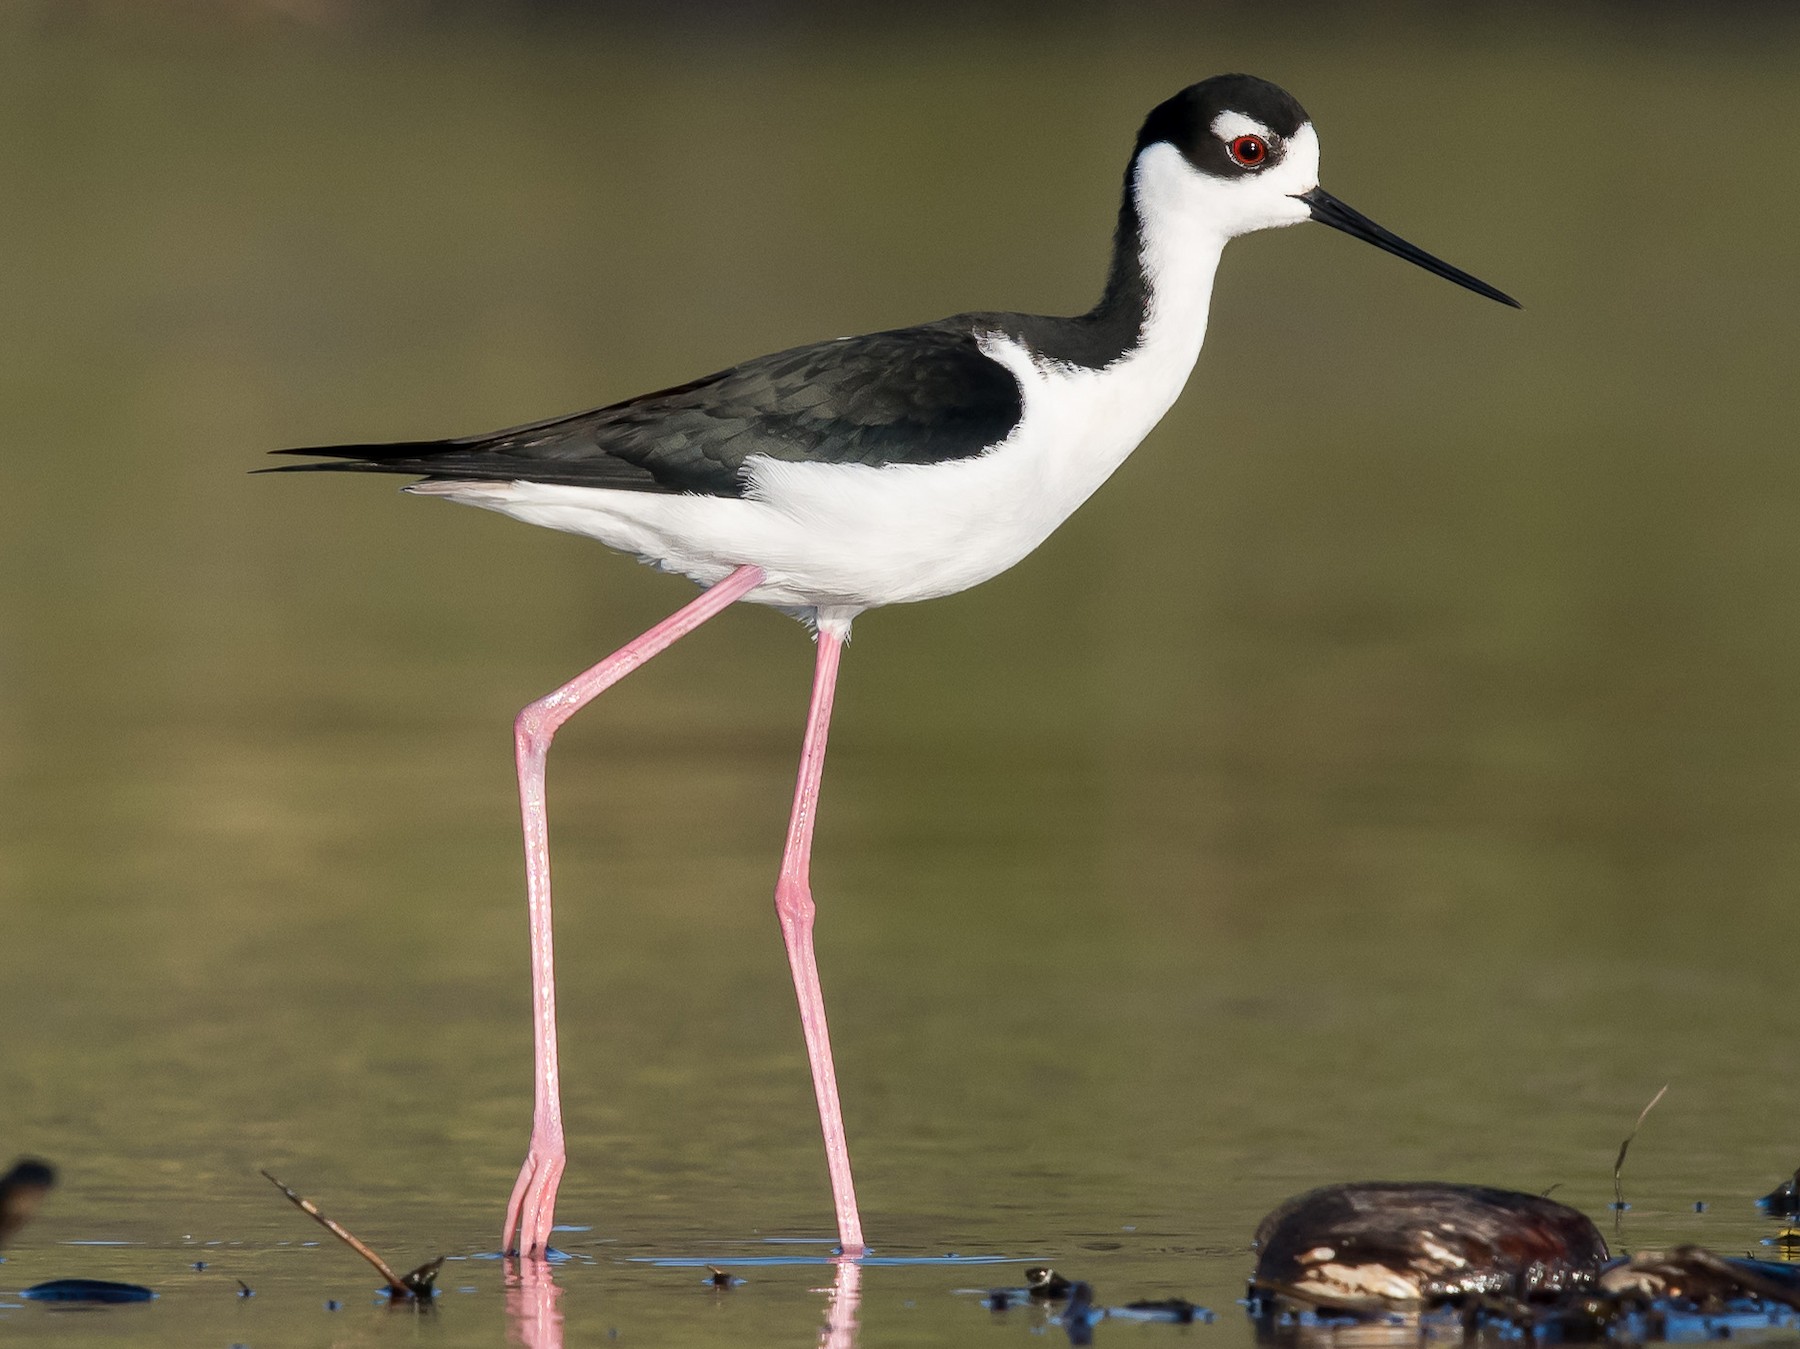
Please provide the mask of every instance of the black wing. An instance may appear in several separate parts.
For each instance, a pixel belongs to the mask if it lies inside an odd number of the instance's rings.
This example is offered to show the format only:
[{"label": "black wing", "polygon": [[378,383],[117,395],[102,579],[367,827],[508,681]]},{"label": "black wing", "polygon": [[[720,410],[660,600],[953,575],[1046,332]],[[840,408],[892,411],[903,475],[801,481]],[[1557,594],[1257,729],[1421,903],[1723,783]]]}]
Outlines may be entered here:
[{"label": "black wing", "polygon": [[882,465],[941,462],[972,457],[1006,437],[1022,415],[1022,393],[1012,372],[980,351],[975,320],[957,317],[932,324],[821,343],[771,354],[682,385],[590,411],[463,439],[281,450],[278,454],[335,456],[336,462],[283,466],[291,470],[351,470],[416,474],[439,480],[529,481],[655,492],[742,496],[745,461],[756,454],[789,461]]}]

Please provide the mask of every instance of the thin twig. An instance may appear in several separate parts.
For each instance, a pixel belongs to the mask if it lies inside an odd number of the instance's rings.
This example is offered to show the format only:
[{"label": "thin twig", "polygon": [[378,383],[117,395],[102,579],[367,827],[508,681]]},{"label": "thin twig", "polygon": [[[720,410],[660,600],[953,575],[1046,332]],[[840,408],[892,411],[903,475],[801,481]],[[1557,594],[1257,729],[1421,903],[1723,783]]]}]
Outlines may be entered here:
[{"label": "thin twig", "polygon": [[323,1213],[317,1206],[263,1170],[261,1174],[280,1190],[295,1206],[312,1218],[370,1263],[383,1277],[392,1296],[409,1299],[420,1295],[414,1288],[397,1276],[377,1254],[353,1234]]},{"label": "thin twig", "polygon": [[1641,1111],[1631,1130],[1621,1143],[1613,1170],[1613,1177],[1615,1196],[1615,1232],[1620,1229],[1625,1206],[1622,1188],[1622,1170],[1628,1150],[1649,1113],[1663,1098],[1670,1086],[1666,1083],[1651,1099]]}]

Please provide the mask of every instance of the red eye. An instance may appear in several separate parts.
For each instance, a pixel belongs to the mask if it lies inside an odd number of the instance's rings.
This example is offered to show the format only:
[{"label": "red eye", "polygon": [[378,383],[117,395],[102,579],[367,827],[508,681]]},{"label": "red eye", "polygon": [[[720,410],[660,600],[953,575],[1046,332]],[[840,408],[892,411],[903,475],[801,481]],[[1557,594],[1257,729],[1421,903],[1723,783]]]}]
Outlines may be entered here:
[{"label": "red eye", "polygon": [[1268,154],[1268,147],[1261,138],[1253,135],[1243,135],[1235,138],[1228,143],[1229,152],[1237,164],[1246,168],[1256,168],[1263,164]]}]

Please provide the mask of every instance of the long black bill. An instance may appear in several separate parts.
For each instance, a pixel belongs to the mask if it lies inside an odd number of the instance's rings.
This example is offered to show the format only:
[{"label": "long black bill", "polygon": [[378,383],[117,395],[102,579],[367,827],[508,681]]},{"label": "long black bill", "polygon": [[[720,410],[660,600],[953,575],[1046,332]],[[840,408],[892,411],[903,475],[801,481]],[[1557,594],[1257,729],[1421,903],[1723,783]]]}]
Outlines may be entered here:
[{"label": "long black bill", "polygon": [[1390,232],[1319,187],[1296,196],[1309,207],[1312,220],[1325,224],[1378,247],[1479,294],[1515,308],[1522,308],[1518,301],[1495,288],[1427,253]]}]

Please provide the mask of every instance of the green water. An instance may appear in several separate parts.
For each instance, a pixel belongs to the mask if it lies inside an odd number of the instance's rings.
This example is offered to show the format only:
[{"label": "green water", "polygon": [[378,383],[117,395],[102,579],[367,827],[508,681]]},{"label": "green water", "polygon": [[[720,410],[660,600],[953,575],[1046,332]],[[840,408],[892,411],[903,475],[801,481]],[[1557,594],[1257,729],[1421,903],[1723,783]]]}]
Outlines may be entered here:
[{"label": "green water", "polygon": [[[78,1274],[153,1284],[157,1304],[70,1314],[0,1296],[0,1334],[186,1344],[549,1343],[548,1317],[575,1343],[811,1345],[827,1321],[829,1266],[750,1266],[729,1294],[662,1260],[822,1252],[831,1212],[803,1055],[770,899],[806,698],[811,649],[800,627],[765,611],[730,612],[570,725],[550,763],[569,1150],[556,1304],[505,1295],[497,1261],[454,1259],[428,1321],[373,1306],[373,1277],[257,1177],[269,1167],[399,1263],[491,1253],[530,1115],[529,980],[509,736],[514,711],[686,600],[691,590],[584,541],[393,493],[391,480],[250,478],[264,448],[477,431],[625,396],[784,345],[977,308],[1082,309],[1098,290],[1124,154],[1142,111],[1192,78],[1243,66],[1293,88],[1320,124],[1330,191],[1526,302],[1511,313],[1323,229],[1251,238],[1228,250],[1207,351],[1185,398],[1110,485],[1025,565],[962,597],[863,617],[845,661],[815,868],[820,955],[866,1227],[879,1255],[1046,1258],[1114,1300],[1182,1294],[1222,1312],[1213,1327],[1100,1326],[1100,1342],[1246,1344],[1238,1296],[1255,1219],[1289,1193],[1334,1179],[1435,1177],[1544,1189],[1603,1216],[1617,1141],[1658,1086],[1672,1085],[1631,1151],[1625,1246],[1692,1238],[1739,1253],[1768,1231],[1747,1204],[1800,1162],[1793,996],[1800,937],[1800,461],[1793,431],[1800,282],[1796,29],[1551,18],[1439,33],[1393,18],[1138,15],[958,31],[733,31],[727,39],[620,29],[331,28],[268,19],[183,24],[99,8],[82,21],[0,17],[0,1150],[56,1160],[65,1182],[7,1253],[0,1290]],[[1017,1266],[871,1266],[843,1343],[1022,1344],[1037,1315],[994,1316],[952,1290],[1018,1281]]]}]

